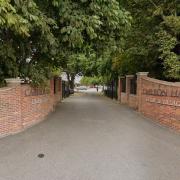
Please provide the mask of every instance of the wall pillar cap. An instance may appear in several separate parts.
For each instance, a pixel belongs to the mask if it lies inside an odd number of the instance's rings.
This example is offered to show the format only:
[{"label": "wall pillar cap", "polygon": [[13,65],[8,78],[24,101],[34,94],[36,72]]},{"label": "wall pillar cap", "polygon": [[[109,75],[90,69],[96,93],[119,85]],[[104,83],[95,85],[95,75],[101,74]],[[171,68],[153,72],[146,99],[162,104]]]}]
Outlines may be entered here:
[{"label": "wall pillar cap", "polygon": [[132,75],[126,75],[127,78],[134,78],[136,76]]},{"label": "wall pillar cap", "polygon": [[138,76],[148,76],[149,72],[139,72],[135,74]]},{"label": "wall pillar cap", "polygon": [[126,77],[127,76],[121,76],[118,78],[122,79]]},{"label": "wall pillar cap", "polygon": [[8,86],[11,86],[9,87],[20,85],[22,81],[20,78],[9,78],[5,79]]}]

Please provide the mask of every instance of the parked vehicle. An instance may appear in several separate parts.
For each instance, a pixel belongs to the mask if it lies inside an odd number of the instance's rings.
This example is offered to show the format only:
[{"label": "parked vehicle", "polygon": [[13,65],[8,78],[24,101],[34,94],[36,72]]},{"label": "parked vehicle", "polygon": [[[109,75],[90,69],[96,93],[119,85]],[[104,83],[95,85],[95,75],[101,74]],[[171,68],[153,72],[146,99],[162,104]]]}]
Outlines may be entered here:
[{"label": "parked vehicle", "polygon": [[74,94],[74,89],[69,89],[69,93],[72,94]]},{"label": "parked vehicle", "polygon": [[81,86],[77,87],[77,90],[87,90],[87,87],[85,86]]}]

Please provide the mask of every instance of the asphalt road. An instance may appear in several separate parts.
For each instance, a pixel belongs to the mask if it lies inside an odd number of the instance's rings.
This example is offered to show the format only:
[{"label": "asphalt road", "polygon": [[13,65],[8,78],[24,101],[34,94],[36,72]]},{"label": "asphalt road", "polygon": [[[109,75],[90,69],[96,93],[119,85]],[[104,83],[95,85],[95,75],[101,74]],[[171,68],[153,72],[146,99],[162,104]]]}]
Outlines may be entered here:
[{"label": "asphalt road", "polygon": [[[0,140],[0,180],[180,180],[180,135],[173,132],[152,122],[152,121],[144,118],[138,113],[107,98],[93,94],[79,94],[65,100],[63,103],[59,104],[55,112],[50,115],[45,121],[23,132],[16,135],[7,137]],[[38,158],[39,153],[45,154],[44,158]]]}]

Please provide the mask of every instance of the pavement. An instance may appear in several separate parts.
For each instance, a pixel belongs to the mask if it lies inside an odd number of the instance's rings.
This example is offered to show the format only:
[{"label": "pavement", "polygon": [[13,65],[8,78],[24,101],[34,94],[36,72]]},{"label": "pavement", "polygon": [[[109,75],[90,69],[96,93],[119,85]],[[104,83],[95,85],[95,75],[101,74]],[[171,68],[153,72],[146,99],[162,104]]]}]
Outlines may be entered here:
[{"label": "pavement", "polygon": [[[0,139],[0,180],[180,180],[180,135],[173,132],[166,128],[162,127],[150,120],[145,118],[135,111],[112,100],[92,92],[90,93],[80,93],[68,98],[63,102],[57,106],[56,111],[51,114],[45,121],[21,133]],[[39,154],[45,154],[41,156],[38,157]]]}]

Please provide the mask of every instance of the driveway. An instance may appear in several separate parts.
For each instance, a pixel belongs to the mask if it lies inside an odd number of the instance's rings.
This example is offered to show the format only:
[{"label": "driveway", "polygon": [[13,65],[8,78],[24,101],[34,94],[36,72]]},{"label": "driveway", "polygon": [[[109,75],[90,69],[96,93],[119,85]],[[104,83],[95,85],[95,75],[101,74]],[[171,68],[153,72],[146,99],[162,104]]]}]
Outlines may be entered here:
[{"label": "driveway", "polygon": [[[77,94],[67,99],[57,107],[56,111],[51,114],[45,121],[23,132],[16,135],[7,137],[0,140],[0,180],[180,180],[180,135],[170,131],[166,128],[162,127],[143,117],[135,111],[119,104],[105,97],[92,93],[83,93]],[[44,154],[44,158],[39,158],[38,154]]]}]

